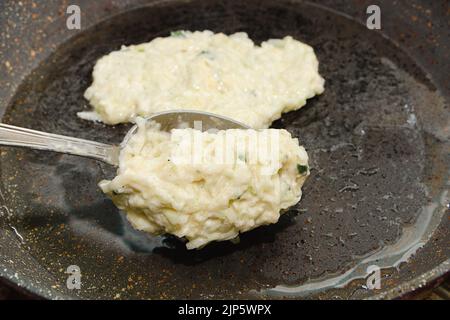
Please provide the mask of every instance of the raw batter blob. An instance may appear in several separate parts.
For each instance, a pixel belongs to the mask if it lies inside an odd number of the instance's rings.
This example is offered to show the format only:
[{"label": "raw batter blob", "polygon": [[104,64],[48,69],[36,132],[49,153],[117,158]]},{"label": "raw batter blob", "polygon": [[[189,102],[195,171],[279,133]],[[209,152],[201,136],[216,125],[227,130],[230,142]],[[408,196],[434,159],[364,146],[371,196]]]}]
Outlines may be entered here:
[{"label": "raw batter blob", "polygon": [[154,234],[162,234],[167,233],[187,238],[187,249],[199,248],[212,241],[230,240],[242,233],[263,225],[276,223],[280,217],[281,211],[297,203],[302,195],[301,188],[309,173],[307,152],[286,130],[269,129],[257,130],[234,129],[212,132],[203,132],[192,129],[175,129],[170,132],[162,132],[156,124],[149,126],[143,119],[137,118],[138,131],[127,143],[120,155],[120,165],[116,176],[112,181],[104,180],[100,184],[101,189],[110,196],[118,207],[126,212],[129,220],[135,228]]},{"label": "raw batter blob", "polygon": [[228,36],[221,33],[215,34],[210,31],[196,32],[180,31],[174,33],[169,37],[155,39],[148,43],[124,47],[103,57],[96,63],[93,73],[93,84],[85,91],[85,96],[93,107],[93,111],[77,113],[81,118],[101,121],[108,124],[130,122],[137,116],[148,116],[157,112],[178,109],[207,111],[235,119],[253,128],[266,128],[283,113],[298,109],[305,105],[306,100],[324,92],[324,80],[318,73],[318,61],[311,47],[288,36],[282,39],[271,39],[256,47],[246,33],[238,33]]}]

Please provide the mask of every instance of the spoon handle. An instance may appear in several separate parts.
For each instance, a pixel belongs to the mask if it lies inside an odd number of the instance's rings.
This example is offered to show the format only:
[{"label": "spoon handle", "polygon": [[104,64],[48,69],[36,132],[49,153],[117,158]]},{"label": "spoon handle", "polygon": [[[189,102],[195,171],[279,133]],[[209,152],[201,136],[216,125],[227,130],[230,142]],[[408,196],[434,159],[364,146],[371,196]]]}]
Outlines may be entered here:
[{"label": "spoon handle", "polygon": [[114,165],[118,165],[119,147],[87,140],[49,133],[28,129],[0,123],[0,145],[32,148],[33,149],[46,150],[93,158]]}]

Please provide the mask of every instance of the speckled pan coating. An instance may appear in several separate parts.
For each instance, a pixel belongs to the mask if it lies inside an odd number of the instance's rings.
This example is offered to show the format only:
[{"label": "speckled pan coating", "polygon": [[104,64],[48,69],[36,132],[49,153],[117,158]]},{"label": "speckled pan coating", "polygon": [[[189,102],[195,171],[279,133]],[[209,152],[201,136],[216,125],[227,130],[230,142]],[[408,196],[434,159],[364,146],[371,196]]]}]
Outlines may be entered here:
[{"label": "speckled pan coating", "polygon": [[[113,176],[113,169],[92,160],[35,151],[1,148],[0,163],[2,204],[0,226],[0,275],[37,295],[51,298],[259,298],[250,292],[283,283],[294,284],[329,273],[344,271],[361,256],[377,248],[379,244],[395,242],[405,225],[414,221],[418,209],[443,190],[448,180],[449,164],[449,60],[448,7],[444,1],[413,1],[403,2],[379,1],[383,16],[383,31],[369,31],[364,27],[365,9],[372,1],[318,1],[314,4],[304,1],[78,1],[82,11],[82,31],[70,31],[65,28],[66,1],[4,1],[0,3],[0,111],[5,122],[35,129],[109,142],[119,142],[128,126],[109,127],[77,119],[75,112],[89,108],[81,96],[87,87],[95,60],[123,44],[140,43],[179,29],[208,29],[230,33],[244,29],[256,41],[290,34],[314,47],[321,63],[321,73],[327,81],[325,93],[309,102],[303,109],[286,115],[273,126],[287,128],[307,147],[314,168],[304,190],[304,199],[275,225],[255,230],[241,237],[241,244],[216,243],[200,251],[188,252],[178,240],[164,237],[152,238],[133,230],[118,211],[95,185],[101,178]],[[431,240],[400,271],[384,270],[383,290],[376,293],[361,289],[361,283],[356,282],[344,288],[319,293],[309,298],[391,298],[405,295],[421,287],[436,284],[449,269],[449,221],[447,212]],[[72,263],[81,267],[82,291],[67,291],[65,270]],[[412,111],[417,118],[417,125],[410,118]],[[23,243],[12,227],[24,238]]]}]

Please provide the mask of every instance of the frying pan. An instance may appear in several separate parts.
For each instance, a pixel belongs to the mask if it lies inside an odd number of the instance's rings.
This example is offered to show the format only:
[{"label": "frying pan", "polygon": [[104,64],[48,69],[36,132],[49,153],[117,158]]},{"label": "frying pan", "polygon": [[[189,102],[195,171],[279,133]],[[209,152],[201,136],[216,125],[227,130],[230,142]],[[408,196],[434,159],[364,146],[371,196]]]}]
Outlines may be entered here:
[{"label": "frying pan", "polygon": [[[310,100],[302,110],[286,114],[272,126],[287,129],[305,145],[311,158],[312,173],[305,186],[303,200],[282,216],[277,224],[260,228],[242,235],[239,244],[214,243],[201,250],[187,251],[179,240],[168,236],[153,237],[132,229],[124,217],[98,189],[98,180],[114,176],[113,168],[95,161],[66,155],[1,147],[0,165],[1,177],[0,274],[4,281],[38,297],[57,299],[202,298],[317,298],[342,299],[410,297],[421,288],[435,285],[444,279],[450,268],[448,192],[449,154],[449,29],[448,1],[376,1],[381,10],[381,31],[366,28],[368,0],[276,1],[201,1],[112,1],[23,1],[0,2],[1,73],[0,106],[2,122],[44,131],[107,142],[119,142],[130,126],[124,125],[111,127],[78,119],[75,112],[90,108],[82,95],[90,83],[93,65],[98,58],[122,45],[145,42],[174,30],[209,30],[228,33],[245,30],[255,42],[290,35],[313,46],[320,61],[320,72],[327,81],[325,94]],[[66,26],[68,4],[77,4],[81,10],[81,30],[69,30]],[[68,290],[66,270],[74,264],[81,271],[81,289]],[[369,286],[368,278],[376,274],[380,270],[380,288]]]}]

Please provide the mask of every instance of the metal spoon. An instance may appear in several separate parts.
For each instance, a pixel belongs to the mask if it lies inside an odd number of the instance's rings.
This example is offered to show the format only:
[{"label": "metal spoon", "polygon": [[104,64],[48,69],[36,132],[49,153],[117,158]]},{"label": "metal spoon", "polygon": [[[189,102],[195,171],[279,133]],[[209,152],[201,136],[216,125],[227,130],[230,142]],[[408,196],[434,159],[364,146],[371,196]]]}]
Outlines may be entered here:
[{"label": "metal spoon", "polygon": [[[130,138],[138,130],[136,125],[131,128],[120,145],[112,145],[71,137],[43,132],[0,123],[0,145],[23,147],[42,150],[46,150],[86,157],[93,158],[110,164],[116,166],[119,164],[119,155],[120,151],[126,144]],[[168,131],[180,127],[180,125],[191,127],[204,131],[212,129],[224,130],[229,129],[248,129],[249,127],[232,119],[206,112],[179,110],[153,114],[145,120],[150,121],[155,121],[161,125],[161,130]]]}]

